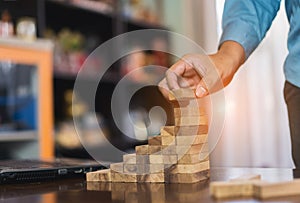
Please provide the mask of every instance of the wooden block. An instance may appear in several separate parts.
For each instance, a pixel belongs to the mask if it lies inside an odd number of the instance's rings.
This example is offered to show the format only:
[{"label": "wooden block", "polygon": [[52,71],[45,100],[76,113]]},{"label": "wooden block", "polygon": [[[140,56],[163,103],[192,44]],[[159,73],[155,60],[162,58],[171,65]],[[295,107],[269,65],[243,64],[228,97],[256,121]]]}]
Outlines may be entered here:
[{"label": "wooden block", "polygon": [[139,164],[138,163],[137,168],[138,173],[136,174],[141,175],[150,173],[150,166],[149,168],[150,164]]},{"label": "wooden block", "polygon": [[150,164],[163,164],[164,163],[163,160],[163,155],[156,155],[150,154],[152,155],[149,155]]},{"label": "wooden block", "polygon": [[231,181],[242,181],[257,180],[261,180],[261,175],[259,174],[247,174],[231,179],[229,180]]},{"label": "wooden block", "polygon": [[138,169],[137,164],[126,164],[122,165],[124,166],[124,173],[138,173]]},{"label": "wooden block", "polygon": [[149,164],[150,163],[149,156],[150,155],[136,155],[136,160],[137,164]]},{"label": "wooden block", "polygon": [[208,135],[206,134],[201,134],[203,135],[199,135],[183,136],[176,136],[176,145],[183,146],[187,146],[196,145],[200,144],[207,143],[208,139]]},{"label": "wooden block", "polygon": [[149,138],[148,141],[149,146],[154,145],[162,146],[165,145],[175,145],[175,137],[173,136],[156,136]]},{"label": "wooden block", "polygon": [[159,183],[164,183],[165,181],[165,177],[164,173],[149,173],[151,174],[139,175],[138,178],[138,182],[144,182]]},{"label": "wooden block", "polygon": [[125,154],[127,155],[123,155],[123,163],[126,164],[136,164],[136,154]]},{"label": "wooden block", "polygon": [[204,125],[208,125],[208,117],[206,116],[200,116],[198,117],[183,117],[175,118],[175,126],[195,126]]},{"label": "wooden block", "polygon": [[195,99],[197,98],[195,94],[195,90],[187,88],[180,88],[182,89],[177,89],[170,92],[169,96],[169,100],[172,101],[189,100]]},{"label": "wooden block", "polygon": [[147,155],[148,153],[148,145],[139,145],[141,146],[136,146],[135,149],[137,155]]},{"label": "wooden block", "polygon": [[123,162],[119,162],[121,163],[116,163],[110,164],[110,168],[112,172],[116,172],[121,173],[123,172]]},{"label": "wooden block", "polygon": [[178,108],[174,108],[174,116],[175,118],[184,117],[199,117],[197,116],[207,115],[207,114],[204,107],[192,106],[190,107],[184,107]]},{"label": "wooden block", "polygon": [[188,136],[192,135],[192,136],[196,135],[207,134],[208,132],[208,125],[196,125],[194,126],[180,126],[182,127],[174,126],[165,126],[162,128],[161,129],[161,136]]},{"label": "wooden block", "polygon": [[171,146],[167,146],[167,147],[162,149],[161,154],[164,155],[177,155],[177,146],[173,145],[169,145]]},{"label": "wooden block", "polygon": [[267,182],[254,183],[253,188],[255,197],[261,199],[265,199],[278,197],[291,196],[296,195],[300,195],[300,179],[296,179],[291,181],[286,181],[274,183],[265,183]]},{"label": "wooden block", "polygon": [[241,181],[221,182],[214,182],[210,183],[210,195],[215,198],[218,199],[230,198],[247,197],[252,197],[254,193],[254,183],[257,183],[257,180],[251,180],[249,181]]},{"label": "wooden block", "polygon": [[189,146],[176,146],[176,151],[178,155],[191,154],[198,154],[203,153],[208,151],[208,143],[204,143],[204,144],[193,145]]},{"label": "wooden block", "polygon": [[154,145],[149,145],[148,150],[149,154],[162,154],[162,146]]},{"label": "wooden block", "polygon": [[170,165],[174,164],[177,164],[178,160],[178,156],[176,155],[163,155],[163,163],[168,165],[172,164]]},{"label": "wooden block", "polygon": [[208,179],[209,177],[209,170],[205,170],[207,171],[202,171],[194,173],[185,173],[169,174],[169,182],[172,183],[193,183],[203,181]]},{"label": "wooden block", "polygon": [[131,173],[130,174],[128,173],[123,173],[113,172],[112,170],[111,174],[111,178],[112,182],[137,182],[137,176],[139,175]]},{"label": "wooden block", "polygon": [[164,171],[165,167],[165,165],[163,164],[149,164],[150,173],[160,173]]},{"label": "wooden block", "polygon": [[201,162],[194,164],[177,164],[170,167],[169,171],[171,174],[178,173],[196,173],[201,171],[205,171],[209,169],[210,168],[210,164],[209,161],[204,161],[206,162]]},{"label": "wooden block", "polygon": [[209,159],[208,153],[205,153],[205,155],[202,153],[198,154],[186,154],[180,157],[179,155],[180,160],[179,158],[178,163],[179,164],[193,164],[201,162],[208,161]]},{"label": "wooden block", "polygon": [[111,180],[111,173],[110,169],[103,169],[105,170],[101,170],[92,172],[88,172],[86,175],[86,181],[89,182],[97,181],[98,182],[110,182]]}]

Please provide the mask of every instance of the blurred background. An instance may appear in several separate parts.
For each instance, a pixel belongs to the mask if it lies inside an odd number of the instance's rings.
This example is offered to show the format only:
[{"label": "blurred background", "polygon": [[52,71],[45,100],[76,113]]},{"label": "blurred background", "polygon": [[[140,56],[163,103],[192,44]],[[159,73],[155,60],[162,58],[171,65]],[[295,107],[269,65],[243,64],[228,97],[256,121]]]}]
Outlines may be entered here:
[{"label": "blurred background", "polygon": [[[0,154],[0,158],[25,158],[39,156],[40,151],[31,150],[39,143],[35,134],[39,127],[37,114],[40,97],[46,97],[53,102],[53,117],[49,116],[48,122],[53,122],[52,141],[54,143],[53,156],[62,157],[90,158],[88,153],[82,147],[73,124],[73,116],[79,117],[82,121],[81,131],[84,135],[84,139],[96,148],[101,146],[102,141],[98,139],[95,125],[100,125],[108,138],[115,146],[127,152],[133,151],[135,145],[145,143],[147,136],[157,135],[162,124],[161,114],[156,114],[157,122],[149,132],[132,128],[128,129],[132,135],[130,139],[122,134],[115,126],[110,109],[111,96],[116,85],[122,77],[131,71],[142,66],[153,65],[168,67],[178,59],[166,53],[155,51],[139,51],[117,61],[105,74],[99,84],[95,100],[98,123],[93,122],[89,104],[81,94],[74,95],[73,88],[77,74],[88,55],[103,42],[125,32],[144,29],[162,29],[179,33],[195,41],[209,54],[216,52],[221,32],[221,22],[224,0],[66,0],[11,0],[0,2],[1,21],[0,26],[0,47],[11,45],[18,49],[21,45],[29,48],[43,46],[45,39],[53,44],[52,72],[51,79],[52,95],[40,95],[36,81],[42,77],[36,69],[37,64],[22,64],[7,59],[0,62],[0,142],[4,147]],[[283,65],[287,52],[286,44],[288,27],[283,4],[266,37],[254,53],[238,72],[231,84],[225,90],[226,101],[225,112],[226,120],[220,141],[211,155],[212,166],[284,167],[292,167],[287,113],[283,95],[284,76]],[[172,115],[169,103],[163,99],[156,87],[141,88],[135,95],[130,105],[131,118],[136,126],[147,126],[149,121],[148,115],[152,106],[161,106],[167,113],[167,122],[171,123]],[[180,49],[181,44],[167,35],[159,35],[152,38],[148,43],[151,48],[162,47],[166,49]],[[87,85],[92,85],[98,80],[92,76],[100,70],[106,56],[89,59],[90,70],[83,79]],[[152,73],[142,72],[131,79],[133,85],[143,83],[159,76],[163,77],[163,72]],[[138,38],[135,43],[137,50],[142,47]],[[77,99],[72,111],[72,97]],[[128,125],[125,118],[124,125]]]}]

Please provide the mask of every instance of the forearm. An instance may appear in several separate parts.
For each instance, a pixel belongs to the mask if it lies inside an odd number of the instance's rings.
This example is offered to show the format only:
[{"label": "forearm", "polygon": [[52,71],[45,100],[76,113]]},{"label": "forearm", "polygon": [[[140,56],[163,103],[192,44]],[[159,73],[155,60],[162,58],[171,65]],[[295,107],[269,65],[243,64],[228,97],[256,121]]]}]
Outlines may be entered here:
[{"label": "forearm", "polygon": [[215,64],[218,70],[225,86],[230,82],[232,78],[239,68],[245,61],[246,58],[244,48],[238,43],[234,41],[225,41],[220,47],[217,53],[212,55],[210,55],[210,57]]}]

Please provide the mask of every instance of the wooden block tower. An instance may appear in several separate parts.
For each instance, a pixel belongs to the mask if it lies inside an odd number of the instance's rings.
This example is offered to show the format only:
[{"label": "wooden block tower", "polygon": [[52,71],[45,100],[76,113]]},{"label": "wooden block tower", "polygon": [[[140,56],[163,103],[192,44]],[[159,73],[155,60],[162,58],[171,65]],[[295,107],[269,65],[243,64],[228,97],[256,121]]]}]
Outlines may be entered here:
[{"label": "wooden block tower", "polygon": [[148,138],[148,145],[137,146],[134,154],[128,154],[123,156],[123,162],[111,164],[109,169],[87,173],[87,181],[112,182],[145,182],[168,183],[194,183],[209,178],[209,158],[208,139],[207,135],[208,131],[208,119],[204,107],[199,107],[193,90],[189,89],[179,89],[174,91],[169,95],[169,99],[173,104],[174,110],[175,126],[163,126],[159,135]]}]

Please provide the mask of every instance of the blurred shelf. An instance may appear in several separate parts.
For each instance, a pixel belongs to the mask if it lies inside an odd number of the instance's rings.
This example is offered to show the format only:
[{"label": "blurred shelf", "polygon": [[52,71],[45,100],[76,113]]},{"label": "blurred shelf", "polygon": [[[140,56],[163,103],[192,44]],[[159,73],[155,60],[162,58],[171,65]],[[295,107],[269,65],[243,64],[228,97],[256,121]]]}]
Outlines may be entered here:
[{"label": "blurred shelf", "polygon": [[[53,74],[54,79],[64,80],[75,81],[77,78],[77,74],[75,73],[56,72],[55,73],[54,71],[54,76]],[[112,72],[106,72],[104,76],[102,78],[100,82],[112,83],[116,83],[120,80],[120,76],[118,73]],[[97,82],[99,79],[92,75],[87,75],[79,77],[81,80],[93,82]]]},{"label": "blurred shelf", "polygon": [[[144,29],[162,29],[167,30],[167,28],[162,25],[156,24],[141,20],[130,18],[120,15],[116,14],[114,10],[112,9],[108,9],[109,5],[106,9],[105,7],[105,3],[101,2],[96,2],[88,0],[74,1],[68,0],[70,1],[62,0],[47,0],[47,2],[55,3],[56,4],[67,8],[74,9],[78,9],[109,17],[110,18],[120,18],[120,19],[123,23],[130,24],[135,27],[141,28]],[[102,5],[102,10],[100,5]],[[95,6],[92,5],[97,5]]]},{"label": "blurred shelf", "polygon": [[36,140],[38,138],[37,131],[31,130],[27,131],[22,131],[4,132],[0,132],[0,141],[10,141],[8,142],[15,141],[25,141]]},{"label": "blurred shelf", "polygon": [[103,5],[103,9],[99,8],[99,6],[92,6],[92,4],[88,2],[91,2],[87,0],[78,1],[74,1],[56,0],[47,0],[47,2],[50,2],[55,3],[58,5],[59,5],[70,8],[77,9],[85,10],[91,12],[93,12],[97,14],[106,15],[110,17],[114,17],[115,16],[112,10],[113,9],[105,9],[104,7],[104,3],[98,2],[94,2],[99,5]]}]

